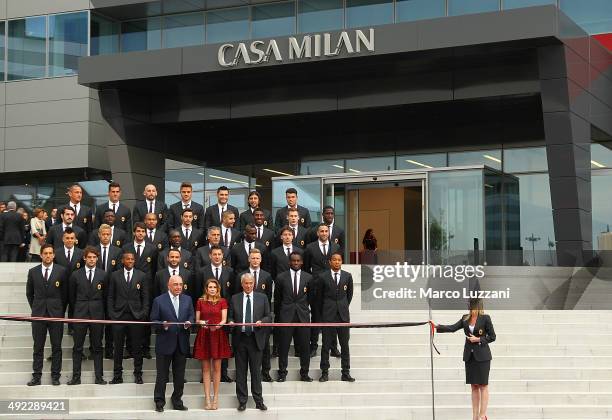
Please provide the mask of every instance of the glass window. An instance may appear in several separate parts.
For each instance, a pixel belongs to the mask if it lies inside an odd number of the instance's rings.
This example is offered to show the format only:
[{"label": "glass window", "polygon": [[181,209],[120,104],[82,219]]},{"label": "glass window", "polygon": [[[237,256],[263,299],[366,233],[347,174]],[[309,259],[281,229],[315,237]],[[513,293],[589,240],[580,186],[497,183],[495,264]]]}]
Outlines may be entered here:
[{"label": "glass window", "polygon": [[344,173],[344,160],[326,160],[324,161],[312,161],[302,162],[300,168],[300,174],[303,175],[332,174],[335,173]]},{"label": "glass window", "polygon": [[114,54],[119,52],[119,23],[110,20],[98,15],[91,13],[91,44],[90,51],[91,55],[97,55]]},{"label": "glass window", "polygon": [[385,156],[383,157],[362,158],[356,159],[351,159],[346,161],[346,165],[347,167],[345,172],[352,173],[357,173],[373,171],[387,171],[395,169],[395,158],[392,156]]},{"label": "glass window", "polygon": [[575,22],[581,26],[584,30],[591,34],[606,33],[612,32],[612,1],[608,0],[589,0],[588,2],[584,0],[560,0],[560,8],[566,14]]},{"label": "glass window", "polygon": [[295,33],[295,2],[288,3],[272,4],[256,6],[252,6],[252,38],[256,39],[269,37],[289,35]]},{"label": "glass window", "polygon": [[248,7],[206,12],[206,43],[217,43],[229,41],[248,39],[250,37],[249,24],[249,11]]},{"label": "glass window", "polygon": [[49,15],[49,76],[57,76],[78,74],[78,58],[88,55],[88,12],[80,12],[78,13],[72,13],[53,15]]},{"label": "glass window", "polygon": [[0,81],[5,81],[5,61],[6,39],[5,34],[6,34],[5,30],[6,30],[4,20],[0,24]]},{"label": "glass window", "polygon": [[121,51],[124,52],[139,51],[152,50],[161,48],[161,25],[159,17],[155,17],[141,20],[125,22],[122,23],[121,44]]},{"label": "glass window", "polygon": [[163,38],[163,48],[169,48],[199,45],[204,44],[204,39],[205,35],[204,28],[204,13],[192,13],[190,14],[165,16],[164,21],[162,34]]},{"label": "glass window", "polygon": [[591,146],[591,169],[597,169],[612,168],[612,143],[605,143],[599,144],[594,142]]},{"label": "glass window", "polygon": [[544,5],[551,4],[556,5],[558,0],[503,0],[502,4],[504,9],[510,9],[526,7]]},{"label": "glass window", "polygon": [[444,17],[446,14],[446,5],[445,0],[397,0],[396,5],[396,19],[398,22],[419,20],[440,17]]},{"label": "glass window", "polygon": [[592,193],[592,219],[593,249],[612,251],[612,234],[610,230],[612,223],[612,201],[609,197],[610,190],[612,186],[612,174],[605,172],[592,171],[591,185]]},{"label": "glass window", "polygon": [[449,16],[453,16],[466,14],[486,12],[495,11],[499,10],[500,6],[500,0],[448,0],[448,12]]},{"label": "glass window", "polygon": [[169,14],[189,12],[199,10],[203,10],[206,6],[206,0],[163,0],[162,6],[164,14]]},{"label": "glass window", "polygon": [[343,28],[343,17],[344,13],[343,4],[343,0],[299,0],[298,7],[298,31],[302,33],[311,32],[319,32],[331,30],[337,30]]},{"label": "glass window", "polygon": [[504,171],[509,173],[520,172],[543,171],[548,171],[546,149],[545,147],[532,147],[530,148],[504,149]]},{"label": "glass window", "polygon": [[393,23],[393,4],[392,0],[346,0],[346,11],[347,27],[352,28],[357,27],[370,26]]},{"label": "glass window", "polygon": [[485,165],[491,168],[501,170],[502,166],[502,157],[501,150],[481,150],[479,151],[475,151],[457,152],[449,153],[449,166]]},{"label": "glass window", "polygon": [[204,186],[205,168],[202,166],[194,165],[187,163],[166,159],[165,162],[165,203],[169,206],[181,200],[180,191],[180,186],[182,182],[191,182],[193,189],[193,193],[192,197],[195,202],[204,203]]},{"label": "glass window", "polygon": [[46,17],[41,16],[8,21],[8,80],[14,80],[45,77],[46,55]]},{"label": "glass window", "polygon": [[438,167],[447,167],[447,157],[445,153],[438,153],[436,154],[423,154],[405,155],[397,156],[397,160],[396,169],[426,169]]}]

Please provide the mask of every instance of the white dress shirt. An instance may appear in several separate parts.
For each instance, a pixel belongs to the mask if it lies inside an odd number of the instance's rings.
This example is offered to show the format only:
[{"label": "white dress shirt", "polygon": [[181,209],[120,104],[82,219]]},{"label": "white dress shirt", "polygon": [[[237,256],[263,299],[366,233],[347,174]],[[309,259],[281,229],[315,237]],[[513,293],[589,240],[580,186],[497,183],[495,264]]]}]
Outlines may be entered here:
[{"label": "white dress shirt", "polygon": [[47,267],[46,268],[44,264],[41,264],[41,272],[44,280],[44,277],[46,269],[48,269],[48,279],[49,277],[50,279],[53,268],[53,262]]},{"label": "white dress shirt", "polygon": [[129,272],[129,278],[131,282],[133,279],[133,269],[131,270],[127,270],[125,267],[124,270],[124,278],[127,283],[128,275]]},{"label": "white dress shirt", "polygon": [[[255,322],[254,317],[253,319],[254,299],[254,293],[252,292],[249,294],[243,292],[243,318],[242,322],[246,324],[246,314],[247,296],[250,296],[251,304],[251,322]],[[242,332],[245,332],[245,328],[243,325],[242,330]]]},{"label": "white dress shirt", "polygon": [[78,215],[78,214],[80,210],[80,203],[74,203],[70,201],[69,205],[70,205],[71,208],[75,210],[75,216]]},{"label": "white dress shirt", "polygon": [[[318,241],[320,250],[323,255],[327,255],[327,254],[329,251],[329,245],[330,245],[329,241],[325,242]],[[323,247],[325,244],[325,251],[324,253]]]}]

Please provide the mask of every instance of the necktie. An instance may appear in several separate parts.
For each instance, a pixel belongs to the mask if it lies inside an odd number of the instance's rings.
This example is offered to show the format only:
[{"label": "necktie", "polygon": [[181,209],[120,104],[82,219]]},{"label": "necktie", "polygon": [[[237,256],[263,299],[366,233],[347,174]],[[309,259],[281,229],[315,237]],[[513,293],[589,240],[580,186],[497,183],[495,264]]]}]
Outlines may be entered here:
[{"label": "necktie", "polygon": [[78,215],[78,207],[76,204],[73,209],[74,209],[75,215],[75,216]]},{"label": "necktie", "polygon": [[222,215],[225,210],[225,207],[220,207],[220,212],[219,216],[220,220],[223,220]]},{"label": "necktie", "polygon": [[107,248],[105,245],[103,248],[102,261],[103,268],[106,272],[107,258]]},{"label": "necktie", "polygon": [[219,269],[217,266],[215,269],[215,277],[218,282],[219,279]]},{"label": "necktie", "polygon": [[334,273],[335,280],[337,287],[339,283],[338,273]]},{"label": "necktie", "polygon": [[179,305],[178,296],[173,296],[173,304],[175,312],[175,313],[178,320],[179,314]]},{"label": "necktie", "polygon": [[[245,323],[252,323],[251,306],[251,302],[250,295],[247,295],[246,311],[245,316]],[[246,335],[250,335],[253,330],[253,326],[247,326],[245,329]]]},{"label": "necktie", "polygon": [[137,245],[137,255],[139,259],[141,257],[141,253],[140,251],[141,245]]},{"label": "necktie", "polygon": [[252,243],[249,243],[249,254],[252,248]]},{"label": "necktie", "polygon": [[44,280],[45,286],[48,286],[48,276],[49,268],[45,268]]},{"label": "necktie", "polygon": [[149,231],[149,237],[151,242],[153,242],[154,234],[153,235],[153,231],[151,228]]},{"label": "necktie", "polygon": [[172,271],[172,275],[175,276],[176,275],[176,271],[174,268]]},{"label": "necktie", "polygon": [[190,229],[186,229],[186,239],[189,240],[190,238]]},{"label": "necktie", "polygon": [[149,204],[149,213],[153,213],[154,212],[153,209],[153,202],[150,201]]},{"label": "necktie", "polygon": [[297,230],[294,226],[294,228],[292,228],[294,233],[294,238],[297,238]]},{"label": "necktie", "polygon": [[261,239],[261,227],[257,227],[257,239]]},{"label": "necktie", "polygon": [[67,252],[67,259],[69,263],[71,259],[71,252],[69,249]]},{"label": "necktie", "polygon": [[327,255],[326,246],[326,244],[324,244],[322,245],[323,249],[323,255]]},{"label": "necktie", "polygon": [[255,289],[257,289],[258,278],[257,274],[257,270],[256,270],[253,272]]},{"label": "necktie", "polygon": [[293,282],[294,296],[297,296],[298,294],[298,284],[297,273],[296,271],[292,272],[294,273]]},{"label": "necktie", "polygon": [[228,233],[229,229],[227,228],[225,229],[224,238],[224,244],[227,248],[229,246],[228,239]]},{"label": "necktie", "polygon": [[126,281],[129,286],[131,280],[130,279],[130,271],[127,271],[127,277]]},{"label": "necktie", "polygon": [[89,271],[88,278],[89,282],[90,280],[90,283],[91,285],[93,280],[92,275],[92,271],[94,270],[89,269],[91,270],[87,270]]},{"label": "necktie", "polygon": [[187,209],[188,208],[188,204],[183,204],[183,209]]},{"label": "necktie", "polygon": [[113,203],[113,208],[112,208],[114,213],[116,213],[116,203]]},{"label": "necktie", "polygon": [[286,249],[286,253],[288,258],[290,257],[291,248],[287,247]]}]

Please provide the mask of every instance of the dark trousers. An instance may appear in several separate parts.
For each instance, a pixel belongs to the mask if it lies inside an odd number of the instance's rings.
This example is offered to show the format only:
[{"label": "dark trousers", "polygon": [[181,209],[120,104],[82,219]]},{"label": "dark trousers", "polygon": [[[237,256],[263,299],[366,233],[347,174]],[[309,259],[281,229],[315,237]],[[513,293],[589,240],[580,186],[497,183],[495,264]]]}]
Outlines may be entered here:
[{"label": "dark trousers", "polygon": [[[295,348],[299,350],[300,358],[300,375],[308,375],[310,363],[310,358],[308,350],[308,342],[310,334],[310,328],[304,327],[281,327],[281,339],[279,345],[279,376],[287,376],[288,357],[289,349],[292,338],[293,338]],[[300,323],[301,322],[296,314],[291,322],[296,323]]]},{"label": "dark trousers", "polygon": [[[326,327],[322,329],[323,341],[321,355],[320,368],[323,372],[329,369],[330,365],[329,361],[330,351],[335,345],[336,337],[339,342],[341,351],[341,368],[342,374],[348,374],[350,370],[350,353],[349,348],[350,328],[346,327],[336,328],[330,327]],[[332,322],[343,322],[337,314],[336,319]]]},{"label": "dark trousers", "polygon": [[[133,356],[134,368],[134,375],[142,375],[142,366],[143,362],[142,351],[143,326],[136,324],[113,324],[114,356],[114,377],[121,377],[123,370],[122,361],[123,363],[123,349],[127,333],[130,337],[131,351]],[[130,314],[125,314],[119,319],[123,321],[132,321],[137,320]]]},{"label": "dark trousers", "polygon": [[3,245],[2,254],[2,262],[17,262],[19,251],[19,245],[5,244]]},{"label": "dark trousers", "polygon": [[143,328],[143,332],[142,349],[143,353],[146,351],[150,351],[150,345],[152,332],[150,326],[144,326]]},{"label": "dark trousers", "polygon": [[105,350],[113,352],[114,345],[113,344],[113,326],[109,324],[104,326],[104,346]]},{"label": "dark trousers", "polygon": [[262,371],[268,373],[270,372],[271,368],[271,358],[270,343],[270,339],[271,331],[268,330],[266,333],[265,344],[264,348],[262,352]]},{"label": "dark trousers", "polygon": [[89,331],[90,344],[94,360],[94,368],[96,378],[103,378],[103,372],[102,336],[105,327],[101,324],[87,324],[75,323],[73,337],[74,342],[72,358],[73,358],[73,377],[80,377],[84,342],[86,334]]},{"label": "dark trousers", "polygon": [[250,369],[251,379],[251,392],[256,403],[263,403],[261,367],[262,361],[262,352],[257,346],[255,338],[255,333],[248,334],[237,331],[233,333],[241,335],[237,347],[233,349],[234,353],[236,369],[236,392],[239,403],[246,404],[248,397],[247,373]]},{"label": "dark trousers", "polygon": [[32,329],[33,345],[33,377],[40,378],[42,373],[44,354],[44,349],[46,341],[47,332],[49,333],[52,349],[52,357],[51,374],[52,378],[59,378],[61,373],[62,361],[62,350],[61,345],[63,333],[63,322],[33,321],[31,325]]},{"label": "dark trousers", "polygon": [[166,386],[169,381],[169,371],[170,365],[172,365],[173,385],[174,390],[171,397],[172,404],[175,406],[182,405],[182,399],[184,387],[185,370],[186,362],[186,356],[177,348],[174,353],[170,355],[166,355],[156,354],[156,366],[157,372],[154,393],[154,400],[156,404],[165,405],[165,400]]}]

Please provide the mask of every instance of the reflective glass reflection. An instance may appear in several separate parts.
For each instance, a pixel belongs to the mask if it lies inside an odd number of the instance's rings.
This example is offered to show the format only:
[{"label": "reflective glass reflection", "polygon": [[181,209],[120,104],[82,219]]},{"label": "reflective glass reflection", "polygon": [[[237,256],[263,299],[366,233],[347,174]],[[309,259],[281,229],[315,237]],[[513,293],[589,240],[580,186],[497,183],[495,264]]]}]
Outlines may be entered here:
[{"label": "reflective glass reflection", "polygon": [[606,33],[612,32],[612,1],[608,0],[560,0],[559,4],[562,11],[587,32],[591,34]]},{"label": "reflective glass reflection", "polygon": [[546,147],[533,147],[529,148],[504,149],[504,172],[520,172],[543,171],[548,170],[547,163]]},{"label": "reflective glass reflection", "polygon": [[551,4],[556,5],[558,0],[503,0],[503,9],[510,9],[526,7],[544,5]]},{"label": "reflective glass reflection", "polygon": [[8,21],[8,80],[14,80],[45,77],[46,55],[46,17],[41,16],[22,19]]},{"label": "reflective glass reflection", "polygon": [[215,11],[210,11],[206,13],[206,43],[217,43],[229,41],[248,39],[250,37],[249,24],[249,7],[246,7]]},{"label": "reflective glass reflection", "polygon": [[299,0],[298,5],[298,31],[302,33],[311,32],[321,32],[329,30],[335,30],[343,28],[343,17],[344,13],[343,4],[343,0]]},{"label": "reflective glass reflection", "polygon": [[591,169],[597,169],[612,168],[612,143],[592,143],[591,146]]},{"label": "reflective glass reflection", "polygon": [[400,22],[407,21],[412,21],[446,16],[446,4],[445,0],[397,0],[396,5],[396,21]]},{"label": "reflective glass reflection", "polygon": [[90,39],[91,45],[90,49],[91,55],[97,55],[114,54],[119,52],[119,23],[110,20],[93,13],[91,15],[91,37]]},{"label": "reflective glass reflection", "polygon": [[486,12],[496,11],[500,9],[500,4],[499,0],[448,0],[448,12],[449,16],[461,15],[466,14]]},{"label": "reflective glass reflection", "polygon": [[173,15],[164,17],[163,35],[163,47],[168,48],[190,46],[203,44],[205,35],[204,28],[204,14],[200,12],[182,15]]},{"label": "reflective glass reflection", "polygon": [[345,173],[344,160],[326,160],[324,161],[310,161],[302,162],[300,166],[300,174],[303,175],[332,174],[335,173]]},{"label": "reflective glass reflection", "polygon": [[295,33],[295,2],[288,3],[271,4],[256,6],[252,6],[252,38],[256,39],[269,37],[289,35]]},{"label": "reflective glass reflection", "polygon": [[354,159],[350,159],[345,162],[347,167],[345,172],[352,173],[358,173],[372,171],[386,171],[395,169],[395,160],[393,156],[385,156],[381,157],[364,158]]},{"label": "reflective glass reflection", "polygon": [[612,184],[612,174],[592,171],[591,183],[592,193],[592,221],[593,243],[594,249],[612,251],[612,235],[610,228],[612,224],[612,200],[610,200],[609,194]]},{"label": "reflective glass reflection", "polygon": [[125,52],[151,50],[161,48],[161,25],[159,17],[158,17],[126,22],[122,22],[121,47],[121,51]]},{"label": "reflective glass reflection", "polygon": [[502,164],[502,159],[501,150],[481,150],[477,151],[457,152],[449,153],[449,166],[485,165],[491,168],[501,170]]},{"label": "reflective glass reflection", "polygon": [[49,76],[57,76],[78,74],[78,59],[88,55],[88,12],[80,12],[78,13],[72,13],[53,15],[49,15]]},{"label": "reflective glass reflection", "polygon": [[370,26],[393,23],[393,4],[392,0],[346,0],[346,26],[350,28],[357,27]]},{"label": "reflective glass reflection", "polygon": [[434,154],[423,154],[405,155],[397,156],[397,161],[396,165],[397,169],[428,169],[438,167],[443,167],[447,166],[447,157],[445,153],[436,153]]}]

